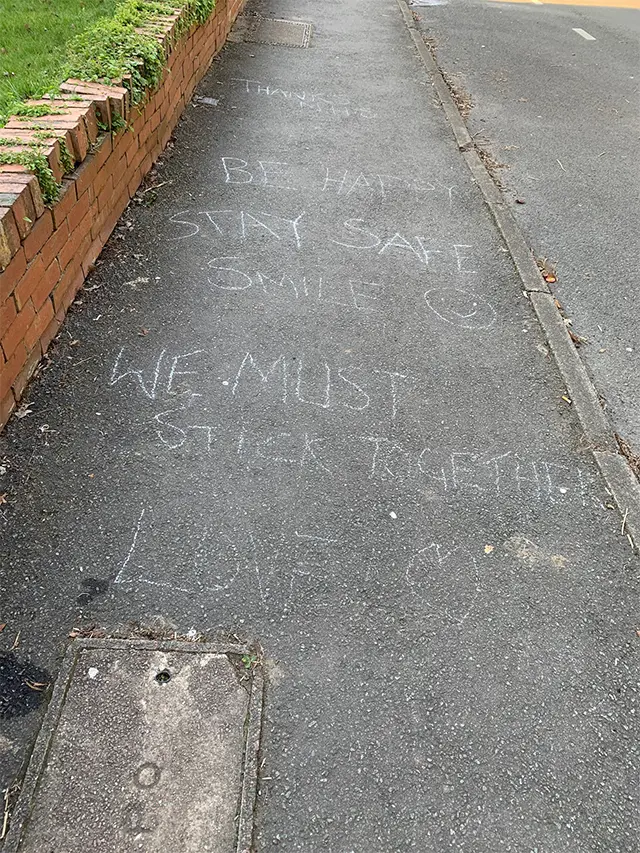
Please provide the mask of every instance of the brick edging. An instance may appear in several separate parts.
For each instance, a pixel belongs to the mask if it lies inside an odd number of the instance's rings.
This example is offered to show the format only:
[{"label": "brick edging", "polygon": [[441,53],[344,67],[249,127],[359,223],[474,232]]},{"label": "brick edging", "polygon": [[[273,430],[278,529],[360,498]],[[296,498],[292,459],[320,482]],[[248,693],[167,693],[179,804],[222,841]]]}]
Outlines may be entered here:
[{"label": "brick edging", "polygon": [[[159,36],[169,57],[161,80],[140,105],[131,106],[127,85],[109,87],[77,80],[63,82],[59,98],[37,102],[52,105],[52,114],[37,118],[37,123],[52,129],[43,151],[62,190],[56,203],[49,207],[44,204],[37,177],[19,165],[0,166],[0,430],[8,420],[41,359],[60,328],[67,311],[119,219],[143,179],[166,146],[175,127],[196,86],[223,45],[245,0],[219,0],[208,20],[175,40],[174,33],[179,14],[163,21],[165,32]],[[27,149],[35,134],[18,119],[11,119],[0,134],[21,141]],[[115,133],[101,133],[99,124],[112,127],[114,114],[119,114],[130,126]],[[25,150],[18,145],[1,149],[8,152]],[[74,170],[65,177],[70,157]],[[60,151],[64,144],[69,154]]]}]

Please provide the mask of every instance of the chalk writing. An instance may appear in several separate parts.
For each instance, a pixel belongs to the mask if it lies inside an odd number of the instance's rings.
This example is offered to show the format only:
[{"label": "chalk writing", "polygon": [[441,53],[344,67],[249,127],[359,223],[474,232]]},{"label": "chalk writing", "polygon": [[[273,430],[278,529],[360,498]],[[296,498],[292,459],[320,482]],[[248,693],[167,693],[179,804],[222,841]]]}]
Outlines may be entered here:
[{"label": "chalk writing", "polygon": [[436,316],[447,323],[467,329],[485,330],[492,326],[496,319],[496,312],[488,301],[477,294],[458,288],[440,288],[428,290],[424,295],[426,303]]},{"label": "chalk writing", "polygon": [[[322,606],[335,599],[335,585],[344,590],[345,576],[354,589],[375,575],[377,584],[395,591],[402,588],[420,601],[423,616],[448,624],[462,625],[472,614],[483,588],[483,573],[490,570],[485,558],[484,537],[469,543],[456,531],[423,540],[423,516],[404,521],[404,532],[411,545],[400,550],[386,538],[382,514],[364,526],[360,517],[346,512],[340,523],[341,533],[335,532],[335,521],[317,515],[310,526],[300,529],[294,516],[261,536],[257,530],[238,527],[238,513],[231,507],[234,522],[228,533],[221,519],[219,527],[204,523],[199,512],[181,518],[182,534],[172,563],[158,557],[165,552],[163,504],[156,506],[147,506],[139,516],[148,520],[137,542],[135,556],[125,576],[119,576],[120,588],[125,595],[131,587],[150,585],[210,601],[242,602],[247,611],[286,617],[299,607]],[[140,789],[156,787],[161,778],[161,767],[145,763],[135,772],[134,783]],[[211,517],[223,519],[225,507],[212,505]],[[505,553],[512,553],[509,540],[503,544]]]},{"label": "chalk writing", "polygon": [[[303,211],[293,218],[287,218],[273,213],[261,212],[238,211],[226,209],[201,211],[193,213],[187,210],[178,212],[169,218],[169,222],[175,225],[184,226],[185,231],[168,239],[181,240],[193,237],[200,233],[204,225],[208,225],[208,231],[226,238],[237,238],[242,241],[271,239],[280,242],[293,240],[297,249],[301,247],[300,222],[306,213]],[[200,224],[191,220],[201,217]],[[187,213],[191,218],[187,219]]]},{"label": "chalk writing", "polygon": [[417,201],[433,200],[438,194],[444,195],[449,208],[451,208],[455,186],[443,183],[435,179],[425,181],[364,169],[346,169],[342,166],[319,165],[305,168],[281,161],[225,156],[221,158],[222,176],[225,184],[241,186],[263,187],[293,191],[306,190],[315,191],[329,196],[354,200],[372,197],[382,199],[391,198],[406,198],[408,194]]},{"label": "chalk writing", "polygon": [[[375,226],[361,218],[349,218],[341,224],[335,237],[326,235],[326,229],[306,216],[305,211],[286,216],[274,213],[226,209],[193,212],[184,210],[172,215],[168,221],[171,227],[178,226],[179,232],[167,238],[173,240],[194,239],[197,235],[210,242],[212,237],[227,245],[235,239],[243,249],[255,245],[261,248],[266,243],[300,250],[303,244],[317,248],[322,245],[340,246],[353,251],[368,252],[392,261],[405,257],[434,272],[448,271],[461,276],[476,275],[477,271],[472,268],[474,247],[468,244],[458,243],[445,244],[436,242],[424,235],[403,233],[396,228],[390,237],[391,228]],[[215,257],[214,261],[238,260],[240,256],[236,253]],[[237,273],[237,267],[225,263],[221,269]],[[249,273],[239,273],[243,277]]]},{"label": "chalk writing", "polygon": [[243,78],[231,78],[231,82],[237,84],[236,88],[247,93],[265,97],[273,102],[284,103],[302,111],[325,115],[338,118],[357,117],[367,119],[375,118],[376,114],[368,108],[354,105],[341,95],[330,95],[314,92],[288,90],[268,84],[262,81]]},{"label": "chalk writing", "polygon": [[[342,226],[344,233],[341,240],[330,238],[331,242],[349,249],[373,251],[378,255],[390,254],[396,256],[403,253],[414,259],[421,265],[429,268],[434,256],[442,254],[443,249],[436,249],[429,242],[427,237],[416,235],[409,236],[397,231],[390,237],[386,236],[388,229],[384,229],[379,233],[369,226],[365,227],[365,220],[361,218],[350,218],[345,221]],[[451,244],[457,272],[475,275],[477,271],[468,267],[470,251],[474,247],[467,244]]]},{"label": "chalk writing", "polygon": [[[373,404],[378,416],[395,421],[405,393],[415,385],[415,380],[402,372],[378,368],[366,369],[361,365],[339,365],[323,359],[311,359],[302,354],[289,356],[282,353],[268,360],[249,351],[240,357],[231,357],[232,374],[216,386],[218,407],[222,398],[230,402],[244,398],[255,399],[263,395],[286,406],[291,404],[328,410],[340,408],[362,413]],[[205,350],[195,349],[183,354],[171,355],[164,348],[158,356],[153,355],[146,369],[126,356],[124,347],[117,354],[108,381],[110,387],[127,381],[140,390],[145,398],[153,401],[179,397],[178,405],[173,404],[152,415],[161,442],[171,449],[182,447],[192,433],[197,432],[205,439],[207,451],[212,449],[219,427],[212,423],[194,422],[195,414],[188,424],[181,413],[200,409],[213,398],[199,390],[210,372],[202,364],[208,357]]]}]

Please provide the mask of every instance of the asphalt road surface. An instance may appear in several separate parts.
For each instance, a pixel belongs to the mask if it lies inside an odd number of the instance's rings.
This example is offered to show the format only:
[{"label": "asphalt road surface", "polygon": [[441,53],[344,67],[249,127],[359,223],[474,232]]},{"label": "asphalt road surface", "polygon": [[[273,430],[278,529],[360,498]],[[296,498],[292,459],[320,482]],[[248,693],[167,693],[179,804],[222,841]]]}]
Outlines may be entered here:
[{"label": "asphalt road surface", "polygon": [[[269,661],[256,843],[268,853],[442,853],[636,853],[638,847],[637,558],[633,555],[508,254],[450,132],[394,0],[299,2],[268,0],[251,6],[265,16],[311,21],[315,30],[308,50],[233,41],[213,66],[176,134],[175,146],[145,204],[130,208],[70,316],[47,370],[33,383],[26,416],[12,421],[3,438],[1,599],[3,649],[20,633],[19,647],[4,663],[5,690],[0,723],[0,783],[14,779],[38,725],[37,701],[19,685],[53,678],[68,634],[76,626],[157,622],[214,639],[233,635],[261,642]],[[485,9],[494,35],[511,7]],[[633,223],[616,231],[630,252]],[[576,54],[592,46],[572,33]]]},{"label": "asphalt road surface", "polygon": [[552,286],[577,334],[586,340],[580,351],[619,434],[640,453],[640,326],[639,319],[640,191],[640,4],[635,0],[572,5],[562,2],[486,2],[451,0],[447,5],[411,7],[419,15],[422,31],[435,41],[439,65],[451,80],[473,103],[468,121],[472,135],[505,168],[497,170],[516,217],[536,255],[556,268],[558,282]]}]

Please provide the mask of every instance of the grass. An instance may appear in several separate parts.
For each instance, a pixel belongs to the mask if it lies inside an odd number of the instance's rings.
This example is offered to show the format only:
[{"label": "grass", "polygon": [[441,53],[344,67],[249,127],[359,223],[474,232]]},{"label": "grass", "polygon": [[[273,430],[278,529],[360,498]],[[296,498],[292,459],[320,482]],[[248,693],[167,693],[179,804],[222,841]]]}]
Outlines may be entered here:
[{"label": "grass", "polygon": [[[175,3],[168,0],[0,0],[2,4],[0,39],[0,129],[12,114],[23,118],[33,127],[39,127],[33,120],[56,109],[22,103],[24,99],[58,91],[59,83],[69,77],[108,83],[128,78],[133,102],[141,103],[147,90],[154,87],[161,77],[166,60],[164,48],[150,32],[135,32],[160,16],[171,15],[178,6],[183,11],[177,26],[178,36],[195,24],[204,24],[214,7],[216,0],[179,0]],[[19,162],[36,173],[46,202],[53,203],[59,190],[39,145],[35,143],[31,150],[12,155],[0,147],[0,163]],[[0,139],[0,146],[11,146],[11,138]]]},{"label": "grass", "polygon": [[92,27],[98,20],[111,17],[116,7],[117,0],[2,0],[0,35],[0,127],[6,122],[11,114],[17,112],[19,103],[26,98],[39,96],[55,88],[66,76],[67,55],[65,48],[68,42],[76,36]]}]

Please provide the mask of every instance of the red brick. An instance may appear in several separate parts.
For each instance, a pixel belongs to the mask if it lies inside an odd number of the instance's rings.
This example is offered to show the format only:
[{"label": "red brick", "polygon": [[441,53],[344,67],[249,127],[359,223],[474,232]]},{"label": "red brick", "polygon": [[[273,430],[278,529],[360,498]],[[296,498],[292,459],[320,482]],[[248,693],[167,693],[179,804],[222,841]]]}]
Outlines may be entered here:
[{"label": "red brick", "polygon": [[31,232],[22,244],[25,252],[27,262],[29,262],[41,249],[53,232],[53,218],[50,210],[48,208],[43,215],[37,220],[33,227]]},{"label": "red brick", "polygon": [[41,350],[39,346],[29,353],[22,368],[13,382],[12,387],[15,398],[19,400],[22,396],[27,385],[40,361],[41,355]]},{"label": "red brick", "polygon": [[21,247],[4,271],[0,273],[0,300],[3,300],[12,293],[26,270],[27,266],[25,254]]},{"label": "red brick", "polygon": [[58,333],[63,322],[56,317],[51,321],[42,335],[41,334],[40,343],[42,355],[44,355],[48,349],[49,346]]},{"label": "red brick", "polygon": [[20,248],[21,241],[13,213],[11,208],[0,208],[0,270],[9,266],[11,259]]},{"label": "red brick", "polygon": [[0,428],[5,425],[8,421],[16,406],[15,398],[11,390],[10,390],[2,400],[0,400]]},{"label": "red brick", "polygon": [[52,260],[58,256],[58,254],[66,242],[69,235],[68,225],[65,219],[54,232],[42,248],[40,254],[46,268],[48,267]]},{"label": "red brick", "polygon": [[15,300],[10,295],[0,307],[0,338],[4,335],[5,331],[8,330],[11,324],[14,320],[17,314]]},{"label": "red brick", "polygon": [[72,233],[71,231],[67,241],[58,254],[58,259],[61,270],[66,270],[67,266],[71,266],[75,271],[80,268],[82,259],[91,242],[91,233],[88,221],[84,227],[81,223]]},{"label": "red brick", "polygon": [[111,177],[108,182],[104,184],[96,198],[99,211],[102,212],[108,205],[114,190],[114,186]]},{"label": "red brick", "polygon": [[28,267],[24,275],[16,286],[13,294],[19,311],[23,308],[28,301],[32,293],[39,284],[44,273],[45,269],[44,264],[41,257],[36,257]]},{"label": "red brick", "polygon": [[99,236],[104,245],[105,244],[116,225],[120,217],[126,208],[129,201],[128,193],[126,191],[116,200],[112,204],[108,215],[105,220],[100,232]]},{"label": "red brick", "polygon": [[21,174],[30,174],[28,170],[23,165],[19,164],[2,164],[0,167],[0,174],[5,173],[11,172]]},{"label": "red brick", "polygon": [[[70,233],[74,232],[88,213],[90,205],[90,200],[88,192],[85,192],[78,200],[69,213],[67,219]],[[88,220],[85,224],[85,231],[90,232],[90,224]]]},{"label": "red brick", "polygon": [[[32,323],[25,334],[24,341],[26,348],[30,352],[40,340],[40,338],[49,324],[54,318],[53,302],[48,298],[43,304]],[[41,348],[38,348],[38,359],[41,354]]]},{"label": "red brick", "polygon": [[73,180],[64,180],[59,199],[52,209],[54,225],[56,229],[60,227],[61,223],[65,221],[69,212],[77,201],[77,197],[75,188],[75,184]]},{"label": "red brick", "polygon": [[112,185],[112,164],[111,160],[108,160],[98,173],[93,183],[94,198],[99,198],[102,193],[103,188],[108,185]]},{"label": "red brick", "polygon": [[76,190],[76,197],[80,198],[85,192],[89,192],[91,200],[94,198],[94,182],[101,165],[96,157],[90,155],[75,171],[71,179],[74,182]]},{"label": "red brick", "polygon": [[2,346],[7,363],[10,360],[12,355],[23,339],[26,332],[33,321],[36,313],[32,304],[28,302],[23,309],[19,312],[11,325],[2,337]]},{"label": "red brick", "polygon": [[85,278],[90,273],[94,265],[102,250],[104,244],[97,238],[92,241],[82,260],[82,268]]},{"label": "red brick", "polygon": [[116,160],[119,160],[127,155],[128,152],[137,145],[137,137],[134,133],[129,131],[124,133],[115,140],[113,146],[113,155]]},{"label": "red brick", "polygon": [[96,145],[92,153],[92,158],[95,159],[99,169],[101,168],[113,151],[112,139],[110,134],[105,134],[102,138]]},{"label": "red brick", "polygon": [[82,121],[69,128],[73,145],[73,149],[77,161],[83,161],[87,155],[89,146],[89,141],[85,124]]},{"label": "red brick", "polygon": [[31,294],[31,300],[37,312],[39,311],[52,292],[61,275],[60,267],[57,260],[54,260],[45,270],[39,282]]},{"label": "red brick", "polygon": [[99,131],[96,115],[95,107],[92,105],[87,109],[85,110],[84,117],[84,122],[88,139],[92,145],[98,137]]},{"label": "red brick", "polygon": [[16,193],[10,205],[19,234],[21,239],[24,239],[30,231],[37,217],[36,216],[35,208],[27,181],[23,182],[9,182],[6,180],[0,182],[0,194],[7,194],[7,199],[11,193]]},{"label": "red brick", "polygon": [[56,316],[59,320],[63,319],[66,312],[73,301],[77,292],[84,282],[84,275],[82,269],[75,268],[75,265],[70,265],[64,272],[60,280],[56,286],[52,295],[53,302]]},{"label": "red brick", "polygon": [[130,198],[133,198],[137,190],[140,185],[142,178],[141,170],[139,168],[134,171],[129,180],[127,187],[128,194]]},{"label": "red brick", "polygon": [[143,128],[145,123],[145,119],[143,113],[139,112],[133,121],[132,126],[132,130],[133,134],[138,137]]},{"label": "red brick", "polygon": [[23,343],[21,342],[0,370],[0,399],[4,399],[10,391],[13,383],[26,361],[27,357],[27,353]]}]

